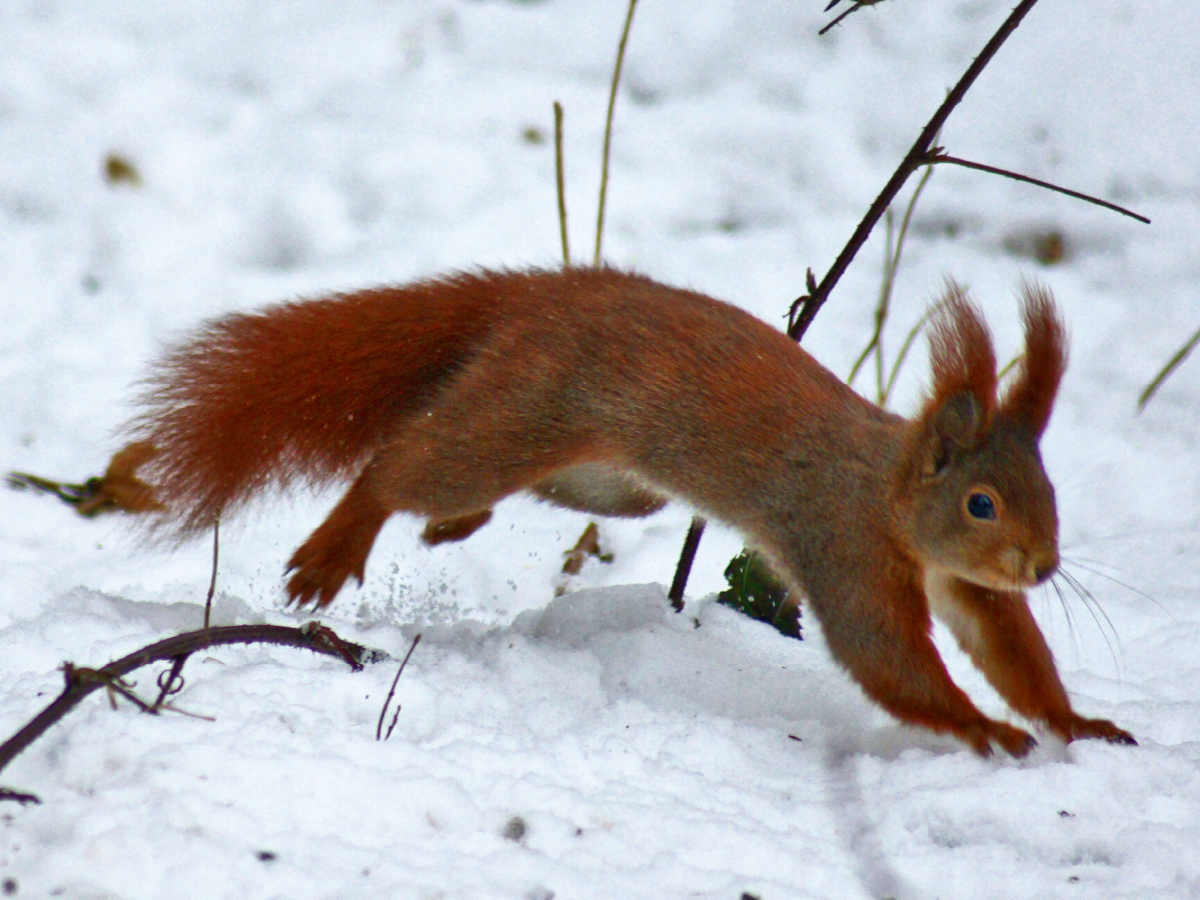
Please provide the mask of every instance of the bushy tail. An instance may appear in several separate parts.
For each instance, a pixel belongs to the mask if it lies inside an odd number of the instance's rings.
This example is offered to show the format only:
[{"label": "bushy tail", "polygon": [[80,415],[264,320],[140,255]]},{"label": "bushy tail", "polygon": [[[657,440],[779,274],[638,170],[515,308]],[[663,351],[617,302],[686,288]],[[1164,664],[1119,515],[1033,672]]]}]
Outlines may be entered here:
[{"label": "bushy tail", "polygon": [[155,364],[142,399],[143,413],[128,426],[130,438],[152,444],[157,452],[144,471],[166,509],[166,521],[181,537],[207,528],[265,488],[284,488],[297,479],[316,484],[351,476],[406,418],[421,407],[470,354],[491,326],[494,298],[510,276],[485,273],[278,305],[259,312],[230,315],[210,323]]}]

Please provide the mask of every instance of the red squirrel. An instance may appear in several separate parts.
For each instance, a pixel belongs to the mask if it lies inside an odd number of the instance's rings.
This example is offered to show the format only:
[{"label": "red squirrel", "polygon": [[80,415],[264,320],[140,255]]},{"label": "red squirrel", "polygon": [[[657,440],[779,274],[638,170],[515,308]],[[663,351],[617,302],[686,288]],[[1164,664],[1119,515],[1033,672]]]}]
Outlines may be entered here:
[{"label": "red squirrel", "polygon": [[1133,745],[1133,736],[1108,721],[1075,714],[1023,592],[1049,579],[1058,567],[1056,500],[1037,449],[1066,363],[1064,330],[1047,292],[1027,285],[1024,294],[1025,353],[1015,378],[1000,399],[992,340],[978,310],[952,286],[931,331],[932,387],[915,419],[900,418],[862,398],[782,333],[730,304],[610,268],[570,268],[556,271],[478,272],[279,305],[216,319],[159,361],[131,435],[157,450],[147,466],[167,521],[182,536],[200,532],[270,487],[347,480],[351,488],[288,562],[290,601],[327,606],[351,575],[362,583],[367,556],[385,520],[401,510],[428,518],[423,537],[429,544],[464,539],[488,521],[495,503],[522,489],[561,506],[605,516],[643,516],[676,497],[738,530],[808,602],[820,622],[831,653],[873,699],[901,721],[956,736],[985,756],[994,744],[1019,757],[1037,743],[1027,731],[984,716],[952,681],[931,638],[931,613],[944,620],[964,650],[1015,712],[1066,741],[1089,737]]}]

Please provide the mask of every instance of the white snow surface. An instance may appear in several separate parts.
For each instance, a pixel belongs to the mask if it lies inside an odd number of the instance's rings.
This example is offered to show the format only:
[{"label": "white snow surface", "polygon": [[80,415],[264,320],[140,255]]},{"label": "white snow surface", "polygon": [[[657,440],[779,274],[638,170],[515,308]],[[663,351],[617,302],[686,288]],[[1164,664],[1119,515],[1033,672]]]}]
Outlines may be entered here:
[{"label": "white snow surface", "polygon": [[[402,710],[390,741],[373,738],[394,662],[352,672],[336,660],[286,648],[220,648],[191,659],[176,713],[152,717],[94,694],[2,772],[0,785],[40,795],[41,805],[0,804],[1,895],[74,900],[337,898],[1112,898],[1200,897],[1200,444],[1200,361],[1188,360],[1140,416],[1136,394],[1200,322],[1200,46],[1200,6],[1188,0],[1061,0],[1036,6],[942,133],[947,151],[1103,196],[1152,217],[1150,227],[1047,191],[967,170],[939,167],[918,207],[898,281],[888,346],[895,348],[949,275],[969,284],[989,315],[1003,359],[1020,344],[1014,291],[1022,275],[1041,279],[1055,291],[1072,333],[1071,363],[1042,452],[1058,490],[1065,564],[1095,600],[1039,589],[1030,597],[1078,710],[1131,729],[1139,747],[1045,739],[1027,759],[979,758],[960,744],[892,721],[830,659],[811,615],[799,643],[714,602],[738,536],[714,527],[703,540],[684,615],[670,613],[664,598],[690,512],[676,505],[647,520],[601,523],[611,565],[592,561],[556,600],[557,570],[587,519],[516,497],[469,542],[429,549],[417,543],[418,521],[396,517],[376,545],[362,590],[349,590],[319,618],[343,636],[402,657],[416,633],[424,635],[396,691]],[[625,4],[592,0],[317,1],[6,0],[0,51],[0,466],[74,480],[103,470],[150,359],[195,323],[229,310],[467,268],[558,264],[551,101],[565,104],[567,189],[575,259],[590,260],[605,104]],[[821,0],[643,0],[636,14],[616,113],[605,259],[730,300],[779,325],[811,266],[820,277],[935,108],[1011,7],[992,0],[900,0],[860,11],[823,38]],[[203,540],[174,549],[146,542],[128,518],[81,519],[45,495],[0,492],[0,738],[14,733],[62,688],[61,662],[93,667],[200,623],[212,548]],[[269,498],[224,531],[215,613],[218,624],[304,621],[282,605],[282,565],[338,496]],[[869,334],[884,245],[879,231],[841,282],[804,344],[843,377]],[[938,631],[951,671],[989,715],[1006,716],[1004,705]],[[926,362],[914,353],[894,401],[902,412],[919,403]],[[1027,252],[1033,234],[1062,233],[1067,257],[1045,267]],[[142,186],[105,183],[102,160],[115,152],[136,165]],[[136,690],[151,697],[157,668],[140,670]]]}]

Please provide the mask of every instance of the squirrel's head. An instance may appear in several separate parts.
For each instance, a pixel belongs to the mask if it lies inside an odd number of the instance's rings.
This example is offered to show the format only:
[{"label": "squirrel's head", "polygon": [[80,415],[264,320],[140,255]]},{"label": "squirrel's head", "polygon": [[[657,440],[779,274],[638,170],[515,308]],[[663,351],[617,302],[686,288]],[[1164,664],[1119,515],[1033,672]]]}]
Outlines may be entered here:
[{"label": "squirrel's head", "polygon": [[1045,581],[1058,568],[1057,515],[1053,489],[1042,465],[1038,443],[1049,417],[1066,361],[1064,329],[1047,290],[1028,283],[1022,286],[1025,350],[1010,386],[998,399],[996,362],[990,335],[979,312],[961,289],[951,283],[930,334],[933,387],[920,415],[913,423],[905,474],[896,506],[902,528],[920,562],[994,590],[1017,591]]}]

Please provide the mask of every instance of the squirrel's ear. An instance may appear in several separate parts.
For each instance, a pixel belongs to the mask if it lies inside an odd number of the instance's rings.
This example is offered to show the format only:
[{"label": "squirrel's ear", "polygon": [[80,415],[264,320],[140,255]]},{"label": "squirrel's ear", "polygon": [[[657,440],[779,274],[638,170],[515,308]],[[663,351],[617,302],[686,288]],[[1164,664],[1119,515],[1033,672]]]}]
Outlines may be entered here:
[{"label": "squirrel's ear", "polygon": [[965,391],[974,395],[979,403],[985,420],[989,420],[994,409],[997,379],[995,355],[990,334],[979,310],[969,299],[964,289],[952,281],[948,281],[945,295],[938,305],[930,336],[933,383],[929,406],[939,406],[948,398]]},{"label": "squirrel's ear", "polygon": [[926,432],[933,441],[932,456],[924,465],[929,475],[941,469],[955,449],[973,446],[989,426],[995,409],[996,365],[990,334],[980,313],[960,286],[949,280],[945,295],[938,305],[930,334],[930,351],[933,383],[921,417]]},{"label": "squirrel's ear", "polygon": [[942,471],[958,451],[968,449],[976,444],[987,426],[985,411],[975,394],[969,391],[963,391],[948,398],[937,408],[931,411],[927,421],[927,450],[922,469],[923,477],[932,477]]},{"label": "squirrel's ear", "polygon": [[1000,410],[1004,417],[1019,424],[1039,436],[1046,426],[1065,367],[1067,355],[1065,329],[1055,307],[1052,295],[1044,286],[1027,281],[1022,284],[1023,307],[1022,316],[1025,328],[1025,351],[1017,374],[1010,388],[1006,391]]}]

